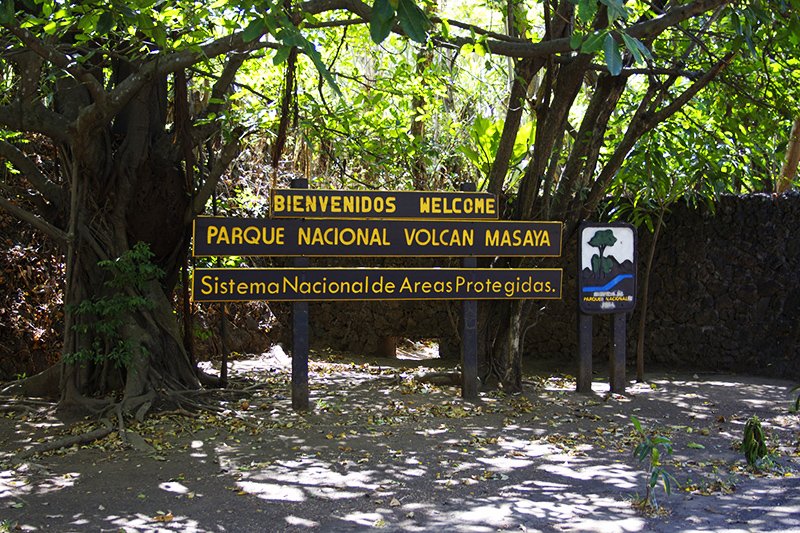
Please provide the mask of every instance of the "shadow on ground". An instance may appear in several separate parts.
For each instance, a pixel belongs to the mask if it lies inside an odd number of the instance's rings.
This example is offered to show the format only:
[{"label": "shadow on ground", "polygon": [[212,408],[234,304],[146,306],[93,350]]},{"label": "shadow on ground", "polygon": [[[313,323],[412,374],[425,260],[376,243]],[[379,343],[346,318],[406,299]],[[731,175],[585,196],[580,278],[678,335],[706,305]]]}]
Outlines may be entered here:
[{"label": "shadow on ground", "polygon": [[[311,412],[299,415],[290,409],[288,360],[277,351],[232,364],[243,390],[223,404],[223,415],[192,418],[166,413],[132,428],[143,438],[135,447],[123,446],[116,433],[83,449],[75,447],[14,464],[12,456],[44,436],[69,430],[50,417],[46,403],[28,413],[7,414],[1,419],[0,530],[115,531],[357,531],[378,528],[388,531],[772,531],[800,531],[800,478],[797,474],[800,420],[788,411],[790,382],[740,376],[657,374],[647,384],[629,384],[629,396],[609,395],[607,384],[597,380],[592,395],[577,395],[570,376],[528,376],[523,395],[482,394],[478,404],[462,402],[455,387],[437,387],[415,380],[415,370],[388,361],[357,364],[321,354],[311,365]],[[675,453],[664,462],[679,484],[669,496],[657,490],[661,513],[646,515],[631,504],[643,493],[647,474],[631,453],[637,442],[630,416],[637,416],[646,428],[671,440]],[[776,466],[767,473],[753,472],[735,448],[746,420],[755,414],[763,421],[776,457]]]}]

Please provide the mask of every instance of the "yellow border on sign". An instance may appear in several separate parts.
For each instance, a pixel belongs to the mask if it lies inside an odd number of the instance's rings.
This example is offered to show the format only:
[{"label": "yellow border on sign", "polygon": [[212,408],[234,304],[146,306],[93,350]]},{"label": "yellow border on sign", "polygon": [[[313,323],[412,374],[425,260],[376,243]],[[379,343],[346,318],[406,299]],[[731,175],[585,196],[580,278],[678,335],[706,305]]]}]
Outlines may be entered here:
[{"label": "yellow border on sign", "polygon": [[[563,268],[529,268],[520,270],[547,272],[559,272],[558,282],[559,296],[528,298],[516,298],[512,297],[496,298],[466,298],[462,296],[455,296],[451,298],[436,297],[432,298],[415,298],[411,297],[401,298],[347,298],[327,299],[307,298],[285,299],[241,299],[237,300],[223,299],[204,299],[197,302],[194,298],[194,278],[196,270],[192,272],[190,287],[190,301],[200,304],[207,303],[241,303],[251,301],[309,302],[342,302],[361,301],[365,302],[372,301],[379,302],[383,300],[388,301],[474,301],[481,300],[485,301],[494,300],[563,300]],[[255,271],[271,271],[275,272],[286,271],[322,271],[327,272],[339,270],[371,272],[378,274],[384,271],[398,271],[407,272],[411,271],[426,272],[432,271],[457,272],[516,272],[518,269],[465,268],[422,268],[418,267],[406,268],[354,267],[335,267],[331,268],[317,267],[302,268],[298,267],[276,268],[234,268],[227,267],[208,269],[216,271],[238,271],[242,270]]]},{"label": "yellow border on sign", "polygon": [[[411,191],[405,190],[348,190],[326,189],[290,189],[280,188],[270,190],[270,206],[269,219],[301,219],[305,218],[317,220],[329,219],[350,220],[379,220],[384,219],[414,221],[477,221],[500,220],[499,205],[499,199],[497,195],[483,191],[423,191],[415,190]],[[277,191],[299,192],[297,193],[310,192],[353,193],[371,195],[379,195],[383,193],[394,194],[422,195],[429,193],[443,195],[468,195],[489,196],[495,199],[497,209],[497,213],[482,218],[437,216],[402,217],[384,216],[318,216],[283,214],[275,215],[272,210],[274,203],[274,197]]]},{"label": "yellow border on sign", "polygon": [[490,253],[477,255],[473,254],[468,255],[456,253],[433,255],[435,254],[416,255],[412,253],[354,255],[350,254],[342,255],[327,253],[302,254],[290,253],[251,254],[247,253],[237,254],[209,254],[199,256],[195,255],[194,237],[196,233],[196,220],[200,218],[212,218],[228,220],[233,220],[241,217],[208,216],[197,216],[193,222],[192,239],[192,257],[277,257],[281,258],[296,257],[323,258],[401,258],[405,257],[428,258],[450,258],[455,259],[472,257],[477,258],[500,257],[531,258],[546,258],[561,257],[563,253],[563,236],[564,224],[560,221],[496,220],[489,219],[477,220],[412,219],[390,219],[340,218],[309,218],[308,221],[319,222],[329,220],[352,221],[382,220],[395,222],[409,221],[438,223],[443,222],[482,223],[507,224],[529,223],[534,224],[557,225],[559,233],[559,245],[557,254],[509,255]]}]

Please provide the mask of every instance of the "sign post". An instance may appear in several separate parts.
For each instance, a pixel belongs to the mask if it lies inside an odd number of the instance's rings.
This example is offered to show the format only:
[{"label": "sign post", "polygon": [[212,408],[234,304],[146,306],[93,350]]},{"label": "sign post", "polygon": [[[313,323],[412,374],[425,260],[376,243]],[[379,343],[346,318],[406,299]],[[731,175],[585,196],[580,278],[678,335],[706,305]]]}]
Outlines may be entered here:
[{"label": "sign post", "polygon": [[[292,305],[292,391],[292,408],[297,411],[308,411],[309,405],[308,359],[309,351],[309,306],[308,301],[294,301]],[[300,270],[299,277],[304,275],[303,270],[309,267],[309,258],[300,256],[293,259],[293,265]],[[308,189],[308,181],[304,179],[294,179],[291,184],[294,189]]]},{"label": "sign post", "polygon": [[[475,191],[474,184],[462,186],[461,192],[308,190],[308,180],[293,180],[292,188],[272,191],[272,219],[200,217],[193,222],[193,256],[292,256],[294,268],[196,268],[192,278],[192,300],[197,302],[269,300],[293,302],[292,407],[297,410],[309,409],[308,364],[309,338],[308,301],[387,300],[462,300],[461,334],[462,350],[462,397],[471,401],[478,399],[477,354],[477,299],[561,299],[563,270],[559,268],[523,269],[477,269],[477,257],[560,257],[563,225],[559,222],[500,221],[496,196]],[[462,268],[309,268],[309,257],[462,257]]]},{"label": "sign post", "polygon": [[[478,345],[477,330],[477,302],[473,300],[463,300],[462,305],[461,329],[462,389],[462,397],[470,402],[478,399],[478,358],[477,349]],[[461,265],[466,269],[473,269],[477,267],[477,259],[473,257],[464,257]],[[475,182],[466,182],[461,185],[461,192],[476,192]]]},{"label": "sign post", "polygon": [[578,327],[579,343],[577,392],[591,393],[592,341],[592,319],[594,314],[613,314],[611,330],[612,338],[612,352],[610,356],[610,390],[614,393],[625,393],[626,315],[634,309],[636,301],[636,268],[637,262],[636,231],[632,225],[619,223],[584,223],[579,227],[578,246]]}]

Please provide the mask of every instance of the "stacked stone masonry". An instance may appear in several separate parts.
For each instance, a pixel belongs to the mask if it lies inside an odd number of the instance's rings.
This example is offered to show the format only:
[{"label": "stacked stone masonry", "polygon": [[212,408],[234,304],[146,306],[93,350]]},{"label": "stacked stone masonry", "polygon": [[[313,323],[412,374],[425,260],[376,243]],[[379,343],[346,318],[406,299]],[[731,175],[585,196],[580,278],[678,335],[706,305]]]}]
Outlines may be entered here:
[{"label": "stacked stone masonry", "polygon": [[[645,361],[651,365],[702,370],[744,372],[800,379],[800,194],[794,192],[782,195],[724,196],[713,209],[675,204],[667,216],[654,256],[645,339]],[[358,302],[311,305],[312,337],[315,345],[361,353],[378,353],[387,337],[418,339],[439,338],[442,357],[458,357],[457,327],[459,307],[456,303],[422,301],[418,302]],[[524,344],[526,358],[551,362],[568,371],[574,364],[577,350],[575,276],[575,241],[565,241],[563,257],[542,266],[560,266],[564,268],[563,300],[535,306],[546,308],[531,315],[536,325],[528,330]],[[639,234],[639,305],[628,321],[628,362],[633,365],[645,261],[653,237],[645,230]],[[606,359],[609,348],[610,318],[599,316],[594,321],[594,355],[599,364]],[[414,260],[412,266],[425,266]]]}]

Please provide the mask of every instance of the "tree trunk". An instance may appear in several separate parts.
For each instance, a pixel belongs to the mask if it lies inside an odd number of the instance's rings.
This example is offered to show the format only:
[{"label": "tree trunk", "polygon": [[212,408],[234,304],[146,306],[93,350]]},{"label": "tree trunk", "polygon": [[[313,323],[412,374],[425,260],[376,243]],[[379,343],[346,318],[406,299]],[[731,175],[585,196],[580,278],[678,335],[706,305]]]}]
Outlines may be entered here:
[{"label": "tree trunk", "polygon": [[[67,284],[65,292],[65,336],[59,407],[64,410],[98,412],[108,406],[111,401],[98,399],[116,391],[122,392],[122,409],[132,413],[154,401],[161,392],[200,388],[199,380],[183,344],[170,297],[186,253],[186,213],[189,207],[190,188],[178,163],[180,155],[166,129],[166,78],[149,82],[114,119],[109,127],[80,132],[63,152],[72,170],[68,231],[72,237],[67,255]],[[60,104],[68,114],[71,107],[78,109],[86,101],[79,85],[65,85],[58,94]],[[124,260],[140,241],[147,244],[153,261],[140,257],[130,265],[138,265],[131,271]],[[117,81],[124,79],[132,70],[129,64],[114,65]],[[151,263],[164,273],[160,280],[149,268]]]},{"label": "tree trunk", "polygon": [[637,373],[637,382],[644,382],[644,340],[646,328],[647,318],[646,318],[649,300],[649,284],[655,252],[666,209],[666,207],[662,205],[654,230],[643,275],[642,284],[640,311],[637,333],[637,347],[636,351]]},{"label": "tree trunk", "polygon": [[776,193],[780,194],[790,189],[797,172],[800,161],[800,117],[796,117],[791,130],[789,141],[787,145],[786,155],[781,174],[776,185]]}]

